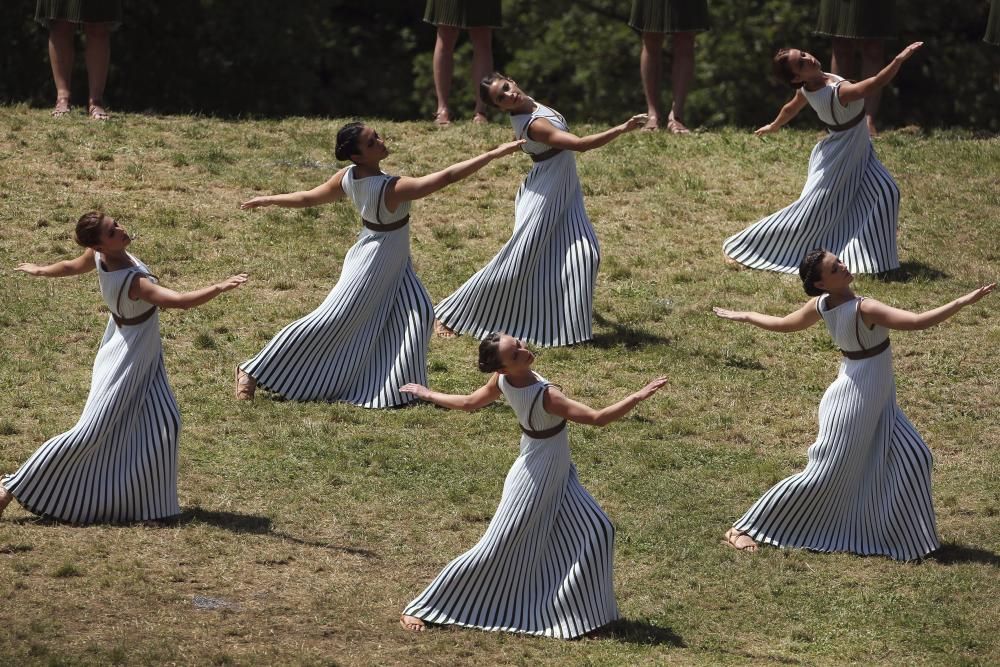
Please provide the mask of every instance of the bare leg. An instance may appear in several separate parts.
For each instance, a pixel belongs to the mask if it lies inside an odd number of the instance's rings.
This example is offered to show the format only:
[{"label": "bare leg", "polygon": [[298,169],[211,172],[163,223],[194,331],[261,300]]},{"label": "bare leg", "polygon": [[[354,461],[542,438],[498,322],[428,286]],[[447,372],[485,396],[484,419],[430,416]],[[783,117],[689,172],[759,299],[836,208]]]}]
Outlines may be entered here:
[{"label": "bare leg", "polygon": [[6,508],[13,499],[13,495],[4,487],[0,484],[0,517]]},{"label": "bare leg", "polygon": [[454,49],[459,33],[459,29],[451,26],[438,26],[436,43],[433,58],[433,70],[437,100],[437,109],[435,115],[435,121],[442,126],[450,123],[450,117],[448,103],[453,74],[454,62]]},{"label": "bare leg", "polygon": [[683,122],[686,99],[694,75],[694,51],[695,33],[690,32],[672,34],[672,80],[673,98],[671,110],[668,120],[668,129],[675,134],[685,134],[690,132]]},{"label": "bare leg", "polygon": [[485,123],[489,120],[486,115],[487,107],[480,97],[478,92],[479,82],[493,71],[492,42],[492,27],[477,27],[468,29],[473,51],[473,60],[472,73],[473,91],[475,102],[475,114],[473,118],[473,123]]},{"label": "bare leg", "polygon": [[643,32],[641,36],[642,40],[642,47],[640,59],[640,71],[647,107],[648,120],[643,129],[648,130],[655,130],[659,128],[659,121],[662,116],[662,112],[660,108],[660,82],[662,70],[662,48],[664,37],[663,33]]},{"label": "bare leg", "polygon": [[424,622],[418,618],[403,614],[400,618],[400,623],[403,628],[409,631],[414,631],[418,632],[424,630],[426,626]]},{"label": "bare leg", "polygon": [[52,116],[62,116],[70,111],[71,85],[71,80],[74,58],[74,24],[67,21],[53,20],[49,22],[49,41],[48,46],[51,66],[57,94],[56,104]]},{"label": "bare leg", "polygon": [[855,65],[855,50],[857,45],[855,41],[851,39],[834,37],[832,41],[831,72],[845,78],[853,76]]},{"label": "bare leg", "polygon": [[91,117],[100,120],[106,120],[108,115],[104,106],[103,98],[110,62],[110,25],[105,23],[85,23],[84,27],[86,38],[85,55],[87,67],[89,88],[88,111]]},{"label": "bare leg", "polygon": [[[861,42],[862,63],[861,78],[868,78],[878,73],[884,64],[884,41],[880,39],[868,39]],[[880,89],[865,98],[866,114],[866,120],[871,136],[878,136],[874,120],[879,108],[882,93]]]}]

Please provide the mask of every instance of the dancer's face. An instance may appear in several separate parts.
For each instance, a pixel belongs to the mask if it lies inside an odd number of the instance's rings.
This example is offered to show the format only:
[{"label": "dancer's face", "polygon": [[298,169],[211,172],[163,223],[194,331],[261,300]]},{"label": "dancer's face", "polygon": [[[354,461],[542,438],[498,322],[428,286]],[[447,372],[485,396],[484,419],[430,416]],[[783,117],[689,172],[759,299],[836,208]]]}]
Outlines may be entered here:
[{"label": "dancer's face", "polygon": [[801,83],[806,81],[822,71],[820,61],[812,55],[806,52],[796,49],[791,49],[788,53],[788,60],[789,68],[794,76],[792,83]]},{"label": "dancer's face", "polygon": [[509,112],[524,105],[524,102],[529,98],[518,86],[512,79],[499,78],[490,85],[489,92],[489,96],[495,106],[501,110]]},{"label": "dancer's face", "polygon": [[524,345],[521,341],[508,335],[502,335],[498,344],[499,359],[503,365],[501,372],[512,374],[516,374],[528,370],[535,360],[535,355],[529,350]]},{"label": "dancer's face", "polygon": [[853,276],[844,263],[831,253],[827,253],[821,261],[821,279],[815,283],[816,286],[828,292],[836,292],[846,288],[853,280]]},{"label": "dancer's face", "polygon": [[100,225],[100,243],[94,246],[94,249],[103,253],[115,253],[124,250],[131,242],[131,238],[125,229],[116,222],[113,218],[105,215],[102,219]]},{"label": "dancer's face", "polygon": [[365,126],[362,130],[358,138],[358,153],[352,156],[352,160],[359,164],[376,164],[381,160],[388,156],[389,152],[384,141],[372,127]]}]

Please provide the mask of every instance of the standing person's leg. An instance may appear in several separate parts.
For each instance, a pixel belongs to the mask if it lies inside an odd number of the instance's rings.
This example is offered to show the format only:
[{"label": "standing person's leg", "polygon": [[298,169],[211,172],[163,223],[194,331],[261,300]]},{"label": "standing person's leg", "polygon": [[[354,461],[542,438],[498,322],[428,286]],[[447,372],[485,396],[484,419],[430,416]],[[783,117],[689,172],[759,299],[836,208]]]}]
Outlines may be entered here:
[{"label": "standing person's leg", "polygon": [[454,49],[459,33],[459,28],[450,26],[438,25],[437,30],[437,36],[433,58],[433,70],[437,100],[437,108],[434,118],[439,125],[446,125],[450,123],[450,115],[448,105],[454,65]]},{"label": "standing person's leg", "polygon": [[662,70],[662,48],[664,37],[664,33],[646,32],[641,32],[642,46],[640,61],[640,71],[643,88],[647,104],[647,113],[649,118],[643,129],[650,130],[659,129],[659,120],[663,114],[660,108],[660,82]]},{"label": "standing person's leg", "polygon": [[472,80],[473,84],[473,93],[475,101],[475,113],[473,117],[473,123],[487,123],[488,119],[486,115],[487,108],[485,103],[480,98],[478,90],[479,82],[493,71],[492,42],[492,27],[475,27],[468,29],[473,51]]},{"label": "standing person's leg", "polygon": [[94,119],[105,120],[109,117],[104,105],[103,98],[110,62],[110,25],[106,23],[85,23],[84,27],[86,39],[85,56],[88,74],[89,93],[88,102],[88,114]]},{"label": "standing person's leg", "polygon": [[[861,78],[867,78],[873,76],[880,71],[884,63],[884,40],[879,38],[861,40],[861,53],[862,57]],[[871,136],[877,136],[875,120],[880,104],[882,89],[878,90],[865,98],[866,120]]]},{"label": "standing person's leg", "polygon": [[855,63],[855,50],[857,45],[854,39],[833,37],[832,40],[832,52],[830,66],[831,72],[845,78],[849,78],[854,75]]},{"label": "standing person's leg", "polygon": [[69,21],[57,20],[50,20],[49,25],[49,38],[48,47],[50,60],[57,97],[52,115],[57,117],[69,113],[70,109],[71,87],[71,80],[74,58],[74,41],[75,25]]},{"label": "standing person's leg", "polygon": [[667,126],[670,131],[676,134],[685,134],[690,132],[683,122],[686,99],[694,74],[694,52],[695,32],[682,32],[672,34],[672,86],[673,98]]}]

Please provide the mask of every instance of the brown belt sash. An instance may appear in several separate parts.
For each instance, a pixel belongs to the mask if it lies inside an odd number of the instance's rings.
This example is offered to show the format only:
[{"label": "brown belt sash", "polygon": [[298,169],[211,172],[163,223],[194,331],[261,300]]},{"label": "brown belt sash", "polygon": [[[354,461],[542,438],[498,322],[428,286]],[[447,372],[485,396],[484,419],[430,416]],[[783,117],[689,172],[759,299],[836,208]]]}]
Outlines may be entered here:
[{"label": "brown belt sash", "polygon": [[370,222],[362,218],[362,222],[365,227],[373,231],[382,232],[393,231],[401,228],[408,224],[409,220],[409,215],[400,220],[395,222],[383,224],[378,224]]},{"label": "brown belt sash", "polygon": [[136,317],[126,318],[120,316],[115,313],[111,313],[113,319],[118,327],[131,326],[140,324],[151,318],[158,308],[154,306]]},{"label": "brown belt sash", "polygon": [[534,439],[546,439],[554,436],[561,432],[565,427],[567,423],[566,420],[562,420],[559,424],[551,428],[539,431],[529,430],[522,425],[521,429],[524,434]]},{"label": "brown belt sash", "polygon": [[878,355],[885,351],[890,346],[890,339],[886,338],[883,342],[871,348],[857,351],[852,351],[840,350],[843,356],[852,360],[859,360],[873,357]]},{"label": "brown belt sash", "polygon": [[837,132],[848,130],[859,124],[865,117],[866,110],[862,108],[858,115],[844,123],[839,125],[832,125],[824,123],[830,131]]},{"label": "brown belt sash", "polygon": [[533,154],[529,153],[531,158],[535,163],[540,162],[548,160],[554,157],[558,154],[562,152],[562,149],[555,148],[551,148],[543,153],[537,154]]}]

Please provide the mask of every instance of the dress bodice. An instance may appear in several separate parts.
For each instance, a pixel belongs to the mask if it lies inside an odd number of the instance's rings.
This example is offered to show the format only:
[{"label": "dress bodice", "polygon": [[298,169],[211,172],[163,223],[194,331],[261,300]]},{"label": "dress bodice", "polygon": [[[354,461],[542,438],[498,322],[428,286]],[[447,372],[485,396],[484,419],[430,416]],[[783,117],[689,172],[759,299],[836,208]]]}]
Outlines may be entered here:
[{"label": "dress bodice", "polygon": [[390,224],[399,221],[409,215],[411,202],[407,201],[401,202],[395,211],[389,212],[385,205],[384,197],[385,189],[392,180],[399,178],[382,173],[374,176],[356,179],[355,174],[356,167],[351,167],[345,173],[341,183],[341,187],[351,200],[363,219],[373,225]]},{"label": "dress bodice", "polygon": [[95,251],[95,260],[102,296],[109,309],[114,313],[123,318],[134,318],[147,312],[154,305],[141,299],[132,300],[127,294],[132,281],[135,277],[140,275],[145,276],[154,283],[158,282],[144,263],[133,255],[127,253],[134,265],[113,271],[108,270],[101,253]]},{"label": "dress bodice", "polygon": [[838,88],[846,80],[834,74],[826,74],[829,79],[828,84],[816,91],[809,91],[802,87],[802,89],[808,102],[823,123],[835,126],[844,124],[856,117],[864,109],[864,100],[860,99],[850,102],[846,106],[841,104],[838,93]]},{"label": "dress bodice", "polygon": [[548,413],[544,408],[542,394],[545,388],[551,384],[535,372],[536,382],[525,387],[515,387],[508,382],[505,376],[501,374],[498,381],[500,389],[514,410],[522,427],[535,431],[542,431],[556,426],[565,421],[561,417]]},{"label": "dress bodice", "polygon": [[829,294],[823,294],[817,302],[817,308],[827,327],[835,344],[842,350],[852,352],[875,347],[883,342],[888,336],[889,329],[879,325],[875,325],[870,328],[866,325],[860,315],[859,306],[864,297],[857,297],[832,308],[827,307]]},{"label": "dress bodice", "polygon": [[525,139],[526,143],[521,147],[524,152],[535,155],[541,154],[551,149],[549,145],[531,139],[528,135],[528,129],[533,122],[540,118],[545,118],[556,128],[565,131],[569,129],[564,117],[555,110],[536,102],[536,108],[529,114],[522,114],[510,115],[516,139]]}]

